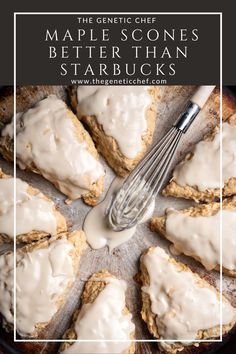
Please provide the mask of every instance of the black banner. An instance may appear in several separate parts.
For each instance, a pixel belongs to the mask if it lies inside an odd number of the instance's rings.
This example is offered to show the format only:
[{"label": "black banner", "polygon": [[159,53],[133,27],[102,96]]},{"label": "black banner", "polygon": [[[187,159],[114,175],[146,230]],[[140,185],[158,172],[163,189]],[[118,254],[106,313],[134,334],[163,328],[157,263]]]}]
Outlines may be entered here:
[{"label": "black banner", "polygon": [[220,83],[220,14],[214,14],[119,14],[103,14],[16,14],[16,74],[17,84],[90,84],[94,85],[105,84],[114,85],[118,84],[129,85],[137,84],[141,85],[156,84],[169,85],[176,84],[207,85]]}]

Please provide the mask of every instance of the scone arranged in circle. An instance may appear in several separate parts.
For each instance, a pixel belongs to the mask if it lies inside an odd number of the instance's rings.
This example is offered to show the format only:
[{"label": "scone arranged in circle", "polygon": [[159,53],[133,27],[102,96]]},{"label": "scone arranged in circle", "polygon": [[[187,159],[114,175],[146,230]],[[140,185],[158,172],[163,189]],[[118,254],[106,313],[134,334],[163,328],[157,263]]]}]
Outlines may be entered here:
[{"label": "scone arranged in circle", "polygon": [[[212,133],[196,145],[192,153],[188,154],[184,160],[174,169],[173,176],[170,182],[163,190],[163,195],[167,196],[182,197],[188,199],[193,199],[196,201],[205,201],[209,202],[220,196],[220,130],[217,126]],[[228,119],[228,121],[223,123],[222,128],[222,180],[223,196],[230,196],[236,194],[236,159],[235,155],[236,147],[236,113]]]},{"label": "scone arranged in circle", "polygon": [[[94,146],[92,139],[73,113],[68,108],[64,102],[52,94],[43,100],[37,103],[35,107],[17,115],[16,122],[16,156],[18,165],[22,169],[27,169],[40,174],[53,183],[58,189],[72,200],[82,197],[89,204],[93,205],[103,190],[103,183],[104,171],[98,159],[98,154]],[[0,141],[0,150],[5,158],[9,160],[13,160],[13,122],[3,129]]]},{"label": "scone arranged in circle", "polygon": [[[140,279],[142,282],[142,299],[143,303],[141,315],[143,319],[146,323],[150,332],[155,338],[164,340],[158,344],[160,348],[168,353],[174,354],[182,350],[188,345],[199,346],[194,340],[203,339],[217,339],[220,335],[220,293],[206,281],[191,271],[189,267],[179,262],[177,262],[171,257],[160,247],[151,247],[141,257],[141,272]],[[223,334],[228,333],[236,321],[236,310],[223,296],[222,307],[222,330]],[[169,340],[174,342],[164,341]]]},{"label": "scone arranged in circle", "polygon": [[89,129],[99,151],[105,158],[108,163],[119,176],[125,176],[134,168],[145,153],[152,140],[155,125],[156,115],[156,110],[159,88],[156,86],[73,86],[70,91],[72,105],[76,111],[78,118],[85,122]]},{"label": "scone arranged in circle", "polygon": [[[65,219],[61,213],[57,211],[53,202],[36,188],[34,188],[27,183],[18,178],[16,180],[16,241],[29,243],[29,242],[38,240],[49,235],[55,235],[62,232],[67,231],[67,227]],[[0,168],[0,243],[7,242],[13,242],[14,230],[14,181],[13,177],[4,174]]]},{"label": "scone arranged in circle", "polygon": [[[78,269],[79,260],[82,253],[86,246],[85,234],[81,231],[75,231],[71,233],[63,233],[49,240],[42,240],[23,247],[17,250],[16,257],[16,329],[19,335],[23,337],[39,337],[45,327],[49,324],[53,317],[61,307],[63,305],[66,294],[73,283]],[[0,312],[3,318],[4,326],[10,331],[13,327],[13,313],[14,309],[13,300],[13,277],[14,271],[13,252],[0,255],[1,276],[0,279],[0,295],[1,299],[0,308]]]},{"label": "scone arranged in circle", "polygon": [[[62,338],[78,340],[77,342],[66,342],[61,345],[59,352],[65,354],[85,354],[98,353],[109,354],[113,353],[120,354],[132,354],[136,351],[134,342],[129,342],[130,339],[134,339],[134,334],[135,328],[129,311],[126,306],[125,300],[126,282],[118,279],[105,270],[94,274],[86,283],[82,296],[82,303],[80,309],[74,313],[71,327],[66,332]],[[80,339],[101,340],[107,340],[107,342],[81,342]],[[118,340],[113,342],[108,342],[114,340]]]},{"label": "scone arranged in circle", "polygon": [[[51,94],[55,95],[62,100],[66,100],[66,91],[65,87],[57,85],[28,85],[24,86],[16,86],[16,113],[22,112],[32,107],[39,101]],[[14,113],[14,86],[1,86],[0,91],[0,131],[4,126],[4,125],[10,122]]]},{"label": "scone arranged in circle", "polygon": [[[220,203],[214,202],[213,203],[197,205],[183,210],[167,209],[165,215],[160,217],[155,217],[151,219],[151,229],[159,233],[172,242],[175,249],[179,252],[194,258],[203,264],[207,270],[215,269],[220,271]],[[227,198],[223,201],[222,208],[222,265],[224,273],[231,276],[236,276],[236,197],[232,198]]]}]

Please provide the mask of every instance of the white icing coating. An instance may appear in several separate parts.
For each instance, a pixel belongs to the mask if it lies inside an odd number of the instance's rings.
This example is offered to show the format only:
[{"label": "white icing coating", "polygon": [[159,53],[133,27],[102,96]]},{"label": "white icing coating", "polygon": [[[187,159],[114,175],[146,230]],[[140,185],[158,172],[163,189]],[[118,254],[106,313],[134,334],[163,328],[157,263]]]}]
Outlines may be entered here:
[{"label": "white icing coating", "polygon": [[[56,182],[58,188],[71,199],[76,199],[90,190],[92,186],[104,173],[102,166],[89,152],[85,141],[81,141],[76,132],[76,128],[70,116],[72,113],[68,109],[64,102],[52,94],[45,99],[41,101],[33,108],[18,116],[17,121],[16,153],[19,166],[24,169],[33,165],[40,171],[45,178],[52,182]],[[13,122],[4,129],[2,134],[12,136],[13,128]]]},{"label": "white icing coating", "polygon": [[[48,322],[57,311],[57,302],[67,287],[74,279],[74,272],[72,259],[70,254],[73,249],[73,245],[66,239],[52,241],[48,248],[38,249],[28,253],[23,253],[17,252],[16,285],[17,294],[16,295],[16,324],[17,332],[23,336],[32,335],[37,324]],[[3,315],[9,323],[13,323],[12,293],[13,279],[13,253],[0,256],[1,272],[0,280],[1,302],[0,309]]]},{"label": "white icing coating", "polygon": [[7,254],[0,255],[0,270],[1,268],[0,275],[0,312],[3,316],[5,322],[12,324],[13,324],[13,298],[14,274],[14,270],[13,257],[12,253],[5,253]]},{"label": "white icing coating", "polygon": [[[191,341],[197,338],[197,334],[199,330],[207,330],[220,325],[220,300],[217,296],[216,292],[210,288],[200,285],[192,273],[188,271],[179,271],[175,265],[170,262],[170,259],[163,249],[156,247],[143,256],[143,261],[149,275],[150,282],[150,286],[143,286],[142,290],[150,296],[152,312],[157,315],[155,319],[161,339],[175,340],[179,341],[183,340],[187,340]],[[223,325],[228,324],[235,319],[236,313],[236,309],[231,306],[229,302],[223,301],[222,321]]]},{"label": "white icing coating", "polygon": [[[93,249],[98,249],[107,246],[111,250],[125,242],[127,242],[134,234],[136,230],[136,226],[132,227],[132,228],[117,232],[118,231],[114,231],[109,227],[108,222],[106,215],[106,211],[110,203],[112,197],[122,185],[124,179],[116,177],[113,181],[108,191],[104,200],[96,206],[90,210],[84,222],[83,229],[86,235],[87,241]],[[142,221],[143,222],[149,219],[152,215],[155,205],[155,201],[153,201],[147,211]]]},{"label": "white icing coating", "polygon": [[128,158],[135,158],[142,149],[142,136],[147,129],[146,112],[152,101],[151,97],[148,91],[149,86],[79,86],[77,90],[78,104],[83,115],[95,115],[99,124],[101,124],[106,135],[113,137],[117,142],[122,153]]},{"label": "white icing coating", "polygon": [[[46,200],[42,193],[38,192],[37,194],[33,195],[28,192],[29,185],[17,178],[16,181],[16,236],[34,231],[38,231],[45,232],[52,235],[56,233],[56,217],[53,208],[54,207],[53,202]],[[9,237],[13,239],[14,233],[14,178],[2,178],[0,181],[0,233],[8,235]]]},{"label": "white icing coating", "polygon": [[84,304],[81,309],[75,324],[76,340],[99,340],[114,340],[114,342],[75,342],[67,349],[62,352],[64,354],[92,354],[121,354],[129,349],[130,344],[129,340],[130,340],[135,328],[131,320],[131,313],[124,313],[125,303],[125,297],[126,285],[125,281],[112,278],[104,278],[97,281],[108,281],[108,283],[105,287],[99,294],[93,303]]},{"label": "white icing coating", "polygon": [[[167,211],[166,230],[167,238],[174,243],[175,248],[187,255],[192,256],[196,256],[200,258],[202,264],[209,270],[213,269],[220,264],[220,212],[218,212],[214,215],[210,216],[189,216],[172,209]],[[232,270],[236,270],[236,211],[224,210],[222,212],[222,265],[227,269]]]},{"label": "white icing coating", "polygon": [[[220,133],[217,133],[212,141],[201,141],[194,147],[193,156],[190,160],[181,162],[175,169],[173,174],[173,178],[179,185],[184,186],[188,185],[191,186],[197,186],[200,191],[204,191],[208,189],[220,188]],[[222,178],[223,182],[227,181],[231,178],[236,176],[236,126],[227,123],[223,123],[222,128]]]}]

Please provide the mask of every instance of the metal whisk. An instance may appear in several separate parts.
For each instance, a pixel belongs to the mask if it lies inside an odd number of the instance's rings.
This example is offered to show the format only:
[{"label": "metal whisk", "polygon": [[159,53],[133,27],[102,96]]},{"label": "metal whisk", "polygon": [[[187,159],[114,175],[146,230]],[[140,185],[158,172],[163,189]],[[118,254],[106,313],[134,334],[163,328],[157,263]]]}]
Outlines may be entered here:
[{"label": "metal whisk", "polygon": [[125,180],[120,188],[111,201],[107,211],[109,226],[115,231],[121,231],[132,227],[141,222],[145,215],[149,206],[161,188],[171,165],[176,150],[180,142],[182,135],[186,132],[205,103],[213,90],[215,86],[200,86],[196,92],[192,97],[186,109],[167,133],[160,141],[156,143],[148,153]]}]

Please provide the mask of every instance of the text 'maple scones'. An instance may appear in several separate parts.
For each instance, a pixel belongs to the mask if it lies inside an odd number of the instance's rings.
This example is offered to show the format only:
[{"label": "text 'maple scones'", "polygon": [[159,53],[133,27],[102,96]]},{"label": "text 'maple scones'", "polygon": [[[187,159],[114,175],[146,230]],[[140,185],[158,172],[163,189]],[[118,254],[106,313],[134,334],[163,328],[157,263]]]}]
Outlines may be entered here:
[{"label": "text 'maple scones'", "polygon": [[[143,319],[146,323],[150,332],[155,338],[164,340],[165,341],[159,343],[160,348],[168,353],[174,354],[182,350],[187,346],[197,346],[200,344],[192,341],[200,339],[217,339],[220,335],[220,293],[205,280],[200,278],[198,274],[192,272],[188,266],[176,261],[171,257],[160,247],[150,247],[141,257],[141,272],[140,279],[142,282],[142,298],[143,304],[141,314]],[[236,310],[223,296],[222,307],[222,330],[223,334],[227,333],[234,326],[236,319]]]},{"label": "text 'maple scones'", "polygon": [[160,89],[156,86],[72,86],[70,91],[72,106],[76,110],[78,118],[85,122],[89,129],[98,149],[105,158],[108,163],[119,176],[125,176],[134,168],[145,153],[152,140],[155,125],[158,94]]},{"label": "text 'maple scones'", "polygon": [[[215,269],[220,271],[220,203],[213,202],[208,204],[200,204],[183,210],[167,209],[165,215],[160,217],[155,217],[151,219],[151,229],[159,233],[172,242],[175,249],[179,252],[194,258],[203,264],[207,270]],[[227,198],[223,201],[222,208],[222,265],[224,273],[231,276],[236,276],[236,197],[231,198]]]},{"label": "text 'maple scones'", "polygon": [[[17,116],[16,121],[16,156],[18,165],[23,169],[27,169],[40,174],[53,183],[58,189],[72,200],[82,197],[89,204],[93,205],[103,190],[103,183],[104,171],[98,159],[99,156],[89,135],[73,113],[68,108],[64,102],[53,95],[51,95],[39,102],[32,108]],[[13,122],[3,129],[0,144],[0,150],[6,159],[12,160],[13,148]]]},{"label": "text 'maple scones'", "polygon": [[[16,329],[19,335],[23,337],[39,337],[42,333],[43,329],[49,324],[53,317],[64,303],[65,296],[73,283],[78,269],[79,260],[82,253],[86,246],[86,239],[83,231],[75,231],[71,233],[62,233],[55,238],[42,240],[17,249],[16,259]],[[13,327],[13,277],[14,271],[13,252],[0,255],[1,274],[0,275],[0,296],[1,294],[0,312],[3,318],[4,326],[10,331]]]},{"label": "text 'maple scones'", "polygon": [[[114,354],[132,354],[136,351],[134,342],[129,342],[130,339],[134,339],[134,332],[135,328],[131,318],[131,314],[126,306],[125,300],[126,282],[116,278],[106,270],[104,270],[92,275],[86,283],[82,296],[82,303],[79,310],[74,313],[71,326],[62,338],[78,340],[82,339],[101,340],[118,340],[114,342],[77,342],[63,343],[58,351],[62,354],[89,354],[93,353]],[[120,340],[126,340],[126,342],[118,341]]]},{"label": "text 'maple scones'", "polygon": [[[220,130],[217,126],[210,135],[196,145],[192,153],[188,154],[185,158],[174,170],[172,179],[163,191],[163,195],[168,196],[182,197],[188,199],[193,199],[196,201],[212,201],[220,196]],[[236,118],[236,114],[235,114],[222,124],[222,164],[223,196],[230,196],[236,194]]]},{"label": "text 'maple scones'", "polygon": [[[27,242],[35,241],[49,235],[54,235],[66,231],[67,227],[65,219],[56,209],[54,203],[47,197],[37,189],[32,187],[27,183],[18,178],[16,180],[16,241]],[[0,243],[7,242],[13,242],[14,230],[14,181],[13,177],[4,174],[0,168]]]}]

